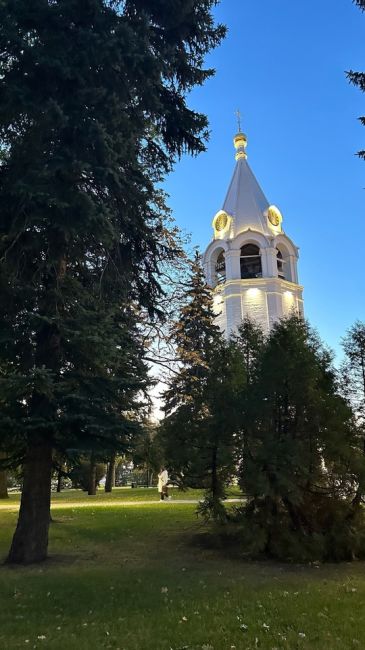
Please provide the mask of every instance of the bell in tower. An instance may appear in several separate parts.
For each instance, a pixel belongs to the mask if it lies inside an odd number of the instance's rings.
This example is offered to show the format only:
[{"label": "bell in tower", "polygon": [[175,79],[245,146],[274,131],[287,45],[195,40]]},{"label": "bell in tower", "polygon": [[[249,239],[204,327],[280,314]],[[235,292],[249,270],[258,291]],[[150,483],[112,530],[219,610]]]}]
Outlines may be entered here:
[{"label": "bell in tower", "polygon": [[213,290],[218,323],[227,336],[234,332],[246,316],[252,318],[265,332],[269,331],[275,321],[292,313],[303,314],[302,286],[299,285],[297,272],[298,248],[284,232],[282,215],[277,207],[269,204],[248,164],[246,151],[247,141],[246,135],[239,130],[234,139],[236,165],[226,197],[222,207],[213,218],[213,240],[206,249],[203,259],[207,283]]}]

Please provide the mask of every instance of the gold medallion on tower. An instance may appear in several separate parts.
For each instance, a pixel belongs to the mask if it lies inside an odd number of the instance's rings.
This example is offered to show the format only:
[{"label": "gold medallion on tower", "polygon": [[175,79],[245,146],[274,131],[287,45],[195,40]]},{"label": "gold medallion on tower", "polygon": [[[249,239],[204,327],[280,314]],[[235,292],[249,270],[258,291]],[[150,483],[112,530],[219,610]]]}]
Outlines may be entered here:
[{"label": "gold medallion on tower", "polygon": [[267,212],[267,216],[268,220],[273,228],[273,229],[278,230],[276,231],[281,230],[282,216],[279,210],[275,205],[271,205],[268,209]]},{"label": "gold medallion on tower", "polygon": [[231,219],[225,211],[221,210],[214,217],[212,225],[214,229],[215,237],[219,238],[220,237],[225,234],[229,227]]}]

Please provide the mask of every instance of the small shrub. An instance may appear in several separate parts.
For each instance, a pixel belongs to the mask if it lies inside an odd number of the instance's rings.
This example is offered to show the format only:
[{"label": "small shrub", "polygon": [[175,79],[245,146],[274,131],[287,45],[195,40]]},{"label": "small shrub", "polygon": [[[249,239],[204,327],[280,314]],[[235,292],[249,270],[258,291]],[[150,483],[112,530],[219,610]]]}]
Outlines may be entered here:
[{"label": "small shrub", "polygon": [[274,503],[264,499],[252,501],[245,507],[236,509],[231,517],[231,521],[239,528],[239,542],[244,555],[253,558],[267,557],[292,562],[308,562],[312,561],[329,562],[347,561],[365,557],[365,517],[363,508],[340,499],[319,497],[307,503],[301,512],[302,516],[301,525],[295,526],[284,504],[279,501]]}]

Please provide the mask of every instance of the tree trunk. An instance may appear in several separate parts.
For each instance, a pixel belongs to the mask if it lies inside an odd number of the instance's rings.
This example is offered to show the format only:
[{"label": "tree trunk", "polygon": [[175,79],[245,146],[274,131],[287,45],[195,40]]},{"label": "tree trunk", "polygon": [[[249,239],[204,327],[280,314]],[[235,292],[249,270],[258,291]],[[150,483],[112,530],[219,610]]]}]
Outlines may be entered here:
[{"label": "tree trunk", "polygon": [[211,487],[213,499],[216,500],[218,497],[218,485],[217,464],[217,450],[215,446],[212,451],[212,476]]},{"label": "tree trunk", "polygon": [[[8,498],[7,483],[7,471],[3,469],[4,470],[0,469],[0,499],[4,499]],[[6,458],[6,454],[5,453],[0,451],[0,460],[2,460]]]},{"label": "tree trunk", "polygon": [[49,443],[43,442],[29,446],[24,466],[24,478],[21,502],[17,526],[7,560],[11,564],[28,564],[43,561],[47,558],[48,536],[50,517],[50,505],[52,462],[52,449]]},{"label": "tree trunk", "polygon": [[59,469],[57,477],[57,485],[56,492],[59,493],[61,492],[62,488],[62,480],[63,474],[62,469]]},{"label": "tree trunk", "polygon": [[112,492],[112,488],[115,487],[115,478],[116,458],[116,454],[113,454],[109,461],[108,466],[105,485],[105,491],[106,493],[110,493]]},{"label": "tree trunk", "polygon": [[7,499],[9,495],[8,496],[7,483],[7,471],[5,470],[0,470],[0,499]]},{"label": "tree trunk", "polygon": [[89,478],[88,495],[96,495],[96,463],[94,459],[91,459],[90,463],[89,474]]},{"label": "tree trunk", "polygon": [[286,508],[294,528],[294,529],[299,531],[305,535],[312,533],[311,527],[308,521],[303,512],[301,512],[300,508],[295,506],[288,497],[283,497],[282,500]]}]

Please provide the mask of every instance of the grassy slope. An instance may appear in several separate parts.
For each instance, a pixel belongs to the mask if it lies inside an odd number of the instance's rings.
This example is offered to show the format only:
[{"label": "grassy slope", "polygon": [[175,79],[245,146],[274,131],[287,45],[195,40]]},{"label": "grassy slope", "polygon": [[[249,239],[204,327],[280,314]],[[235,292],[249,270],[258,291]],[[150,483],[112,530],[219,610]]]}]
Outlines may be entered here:
[{"label": "grassy slope", "polygon": [[[205,529],[195,517],[193,504],[176,504],[138,505],[126,507],[116,505],[93,507],[93,502],[87,507],[72,507],[63,495],[55,504],[54,513],[57,523],[52,524],[50,548],[52,558],[46,565],[23,569],[3,567],[0,571],[0,649],[47,648],[75,650],[110,648],[128,650],[209,650],[303,648],[344,649],[365,646],[365,585],[364,564],[342,565],[316,568],[247,563],[192,545],[192,537]],[[5,556],[16,519],[16,511],[0,511],[0,556]]]}]

